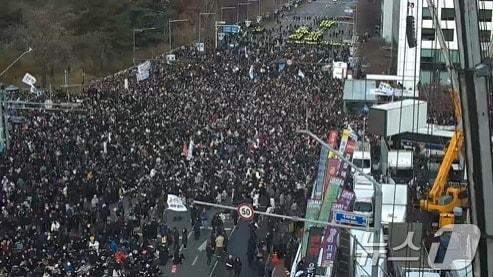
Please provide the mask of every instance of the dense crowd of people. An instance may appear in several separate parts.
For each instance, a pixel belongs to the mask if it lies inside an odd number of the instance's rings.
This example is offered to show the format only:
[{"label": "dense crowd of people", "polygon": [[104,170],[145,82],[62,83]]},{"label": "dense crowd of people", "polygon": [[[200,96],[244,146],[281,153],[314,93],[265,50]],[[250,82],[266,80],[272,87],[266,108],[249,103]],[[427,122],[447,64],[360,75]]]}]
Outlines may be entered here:
[{"label": "dense crowd of people", "polygon": [[[175,194],[188,201],[192,199],[224,203],[234,194],[233,202],[250,201],[261,209],[275,208],[275,212],[302,216],[315,175],[320,147],[313,141],[295,132],[306,127],[323,138],[330,129],[340,129],[350,124],[354,130],[362,129],[363,122],[358,115],[345,114],[342,110],[342,82],[321,69],[319,61],[331,57],[346,60],[350,51],[345,47],[318,47],[295,46],[277,43],[270,38],[277,29],[258,35],[249,35],[237,48],[202,53],[193,48],[185,48],[175,52],[177,61],[171,64],[161,61],[153,62],[149,78],[137,83],[134,67],[95,82],[81,97],[83,111],[74,112],[34,110],[17,111],[17,115],[27,119],[10,127],[10,150],[0,158],[1,187],[0,192],[0,275],[23,276],[64,276],[69,275],[104,276],[156,276],[170,258],[175,265],[182,264],[184,257],[177,245],[186,247],[187,229],[179,231],[163,219],[167,194]],[[267,257],[288,256],[295,249],[293,236],[276,246],[268,236],[249,241],[249,262],[264,263]],[[223,252],[227,236],[222,228],[213,229],[207,253]],[[200,227],[197,220],[192,226],[193,232],[200,232]],[[233,259],[233,271],[237,272],[239,260]],[[275,223],[268,231],[275,232]],[[214,218],[216,227],[222,225]]]}]

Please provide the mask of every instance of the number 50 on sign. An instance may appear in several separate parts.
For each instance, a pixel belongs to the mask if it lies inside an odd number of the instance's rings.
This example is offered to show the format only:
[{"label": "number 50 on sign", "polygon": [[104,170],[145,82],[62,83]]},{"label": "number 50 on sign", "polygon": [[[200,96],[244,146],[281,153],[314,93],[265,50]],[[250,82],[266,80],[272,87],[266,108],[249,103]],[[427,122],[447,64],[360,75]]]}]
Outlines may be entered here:
[{"label": "number 50 on sign", "polygon": [[238,213],[240,218],[246,221],[249,221],[253,219],[254,214],[254,210],[251,204],[240,204],[237,209]]}]

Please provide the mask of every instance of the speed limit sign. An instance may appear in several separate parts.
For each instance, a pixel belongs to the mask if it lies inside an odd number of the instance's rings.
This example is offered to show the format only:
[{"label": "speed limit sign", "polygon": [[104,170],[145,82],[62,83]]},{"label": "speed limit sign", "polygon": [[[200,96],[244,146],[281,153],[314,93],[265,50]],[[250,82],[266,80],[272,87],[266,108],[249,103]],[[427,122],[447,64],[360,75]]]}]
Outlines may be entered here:
[{"label": "speed limit sign", "polygon": [[254,215],[254,210],[252,205],[248,204],[240,204],[237,209],[239,215],[242,220],[248,221],[252,220]]}]

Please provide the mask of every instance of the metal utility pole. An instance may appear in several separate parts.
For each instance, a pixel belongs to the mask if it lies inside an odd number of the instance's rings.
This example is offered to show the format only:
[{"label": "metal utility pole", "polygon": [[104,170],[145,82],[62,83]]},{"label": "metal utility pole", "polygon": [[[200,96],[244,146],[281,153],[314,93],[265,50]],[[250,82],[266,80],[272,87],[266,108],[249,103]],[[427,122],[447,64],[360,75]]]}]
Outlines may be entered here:
[{"label": "metal utility pole", "polygon": [[0,77],[2,76],[14,65],[25,55],[29,53],[33,50],[31,47],[27,48],[29,49],[24,52],[11,63],[0,73]]},{"label": "metal utility pole", "polygon": [[[252,2],[245,2],[243,3],[238,3],[238,7],[242,6],[246,6],[246,20],[249,20],[248,15],[248,6],[252,4]],[[239,22],[239,19],[237,19],[237,22]]]},{"label": "metal utility pole", "polygon": [[198,40],[199,44],[201,41],[201,18],[202,16],[211,15],[216,15],[216,13],[199,13],[198,24]]},{"label": "metal utility pole", "polygon": [[[311,132],[307,130],[298,130],[297,133],[305,134],[311,137],[337,155],[338,157],[349,165],[357,172],[363,176],[372,183],[375,191],[375,211],[374,218],[373,237],[373,241],[374,245],[380,245],[381,227],[382,200],[382,194],[381,185],[373,178],[364,173],[364,172],[337,150],[333,148],[315,135]],[[372,266],[372,277],[378,277],[379,265],[378,258]],[[376,255],[379,259],[379,250],[381,250],[377,247],[373,251],[373,256]]]},{"label": "metal utility pole", "polygon": [[218,28],[223,26],[227,23],[224,21],[215,21],[215,31],[214,29],[215,37],[215,48],[219,47],[218,46]]},{"label": "metal utility pole", "polygon": [[[149,30],[154,30],[157,28],[152,27],[150,28],[134,28],[133,31],[133,64],[135,67],[136,61],[135,55],[136,49],[136,32],[143,32]],[[67,85],[66,82],[65,85]]]},{"label": "metal utility pole", "polygon": [[491,150],[491,134],[489,122],[488,103],[489,90],[487,81],[491,76],[491,66],[487,74],[482,74],[477,70],[482,66],[482,62],[479,30],[478,9],[476,0],[454,0],[456,25],[458,38],[459,51],[462,70],[459,78],[465,140],[465,146],[467,162],[467,176],[469,185],[472,215],[472,223],[478,226],[481,231],[481,235],[478,252],[474,261],[475,276],[490,277],[493,273],[493,264],[489,257],[493,257],[493,172]]},{"label": "metal utility pole", "polygon": [[171,52],[173,48],[172,49],[172,44],[171,23],[184,22],[188,22],[191,20],[187,19],[178,19],[176,20],[169,20],[168,23],[168,28],[169,42],[170,52]]},{"label": "metal utility pole", "polygon": [[[230,6],[228,7],[221,7],[220,21],[221,21],[225,20],[223,18],[224,10],[238,9],[237,8],[239,7]],[[237,20],[238,22],[238,17]]]},{"label": "metal utility pole", "polygon": [[[294,216],[290,216],[279,214],[264,212],[255,210],[254,213],[260,215],[274,217],[293,221],[302,222],[307,222],[315,224],[335,227],[339,228],[366,231],[371,231],[370,227],[364,228],[366,227],[361,227],[331,222],[326,221],[322,221],[307,219]],[[225,205],[206,202],[195,200],[193,202],[194,205],[199,205],[232,210],[237,210],[237,207]]]}]

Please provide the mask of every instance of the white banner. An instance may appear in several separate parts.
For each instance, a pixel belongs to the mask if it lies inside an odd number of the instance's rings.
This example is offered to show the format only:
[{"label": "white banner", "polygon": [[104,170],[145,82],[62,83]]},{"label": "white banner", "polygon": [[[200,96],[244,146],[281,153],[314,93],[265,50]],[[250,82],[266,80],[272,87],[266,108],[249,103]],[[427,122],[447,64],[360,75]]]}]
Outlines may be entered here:
[{"label": "white banner", "polygon": [[303,72],[299,69],[298,74],[298,76],[302,78],[302,79],[306,77],[305,76]]},{"label": "white banner", "polygon": [[170,64],[176,61],[176,56],[173,54],[169,54],[165,56],[167,57],[166,58],[167,64]]},{"label": "white banner", "polygon": [[168,194],[167,199],[167,203],[168,207],[167,209],[180,212],[186,212],[187,210],[186,206],[183,203],[180,197],[177,196],[172,194]]},{"label": "white banner", "polygon": [[187,160],[191,160],[193,157],[194,144],[193,140],[190,140],[188,150],[187,156]]},{"label": "white banner", "polygon": [[36,78],[30,74],[28,73],[26,73],[22,80],[22,82],[32,87],[36,82]]},{"label": "white banner", "polygon": [[148,77],[149,79],[149,73],[151,65],[150,61],[146,61],[145,63],[139,65],[138,68],[137,77],[137,81],[139,81],[146,80]]},{"label": "white banner", "polygon": [[253,80],[255,76],[254,75],[254,67],[252,64],[249,71],[249,76],[251,80]]},{"label": "white banner", "polygon": [[196,44],[196,49],[200,52],[204,52],[205,50],[205,44],[201,42],[197,43]]}]

